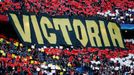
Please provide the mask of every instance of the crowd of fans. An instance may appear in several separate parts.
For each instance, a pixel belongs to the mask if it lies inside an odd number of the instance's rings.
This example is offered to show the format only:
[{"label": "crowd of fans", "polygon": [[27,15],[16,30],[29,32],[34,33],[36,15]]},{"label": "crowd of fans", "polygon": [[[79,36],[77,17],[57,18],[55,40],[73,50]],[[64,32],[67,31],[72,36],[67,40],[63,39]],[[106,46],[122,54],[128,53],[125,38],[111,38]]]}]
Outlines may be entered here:
[{"label": "crowd of fans", "polygon": [[40,13],[46,13],[52,16],[59,16],[66,15],[68,16],[77,15],[86,17],[91,16],[97,16],[102,18],[106,18],[110,20],[113,20],[119,23],[134,23],[134,1],[132,0],[2,0],[4,1],[0,2],[0,12],[1,14],[5,14],[9,11],[14,11],[20,13],[28,12],[33,13],[39,14]]},{"label": "crowd of fans", "polygon": [[30,47],[25,46],[22,44],[16,41],[16,42],[12,39],[6,40],[2,38],[0,38],[0,74],[5,75],[9,74],[10,75],[128,75],[128,74],[132,75],[134,74],[134,45],[131,41],[127,40],[124,41],[130,43],[133,47],[132,47],[126,50],[120,49],[115,49],[113,50],[109,49],[89,48],[77,48],[77,49],[72,46],[69,48],[64,48],[63,46],[49,47],[43,46],[45,47],[40,48],[36,48],[35,44]]}]

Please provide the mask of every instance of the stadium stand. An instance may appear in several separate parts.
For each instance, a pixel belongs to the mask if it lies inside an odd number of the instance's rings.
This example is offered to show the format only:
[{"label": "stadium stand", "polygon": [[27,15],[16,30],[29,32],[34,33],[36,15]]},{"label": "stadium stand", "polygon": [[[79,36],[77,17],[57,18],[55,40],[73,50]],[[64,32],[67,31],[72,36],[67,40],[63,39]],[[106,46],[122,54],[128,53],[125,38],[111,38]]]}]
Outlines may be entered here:
[{"label": "stadium stand", "polygon": [[[4,40],[2,37],[0,40],[0,48],[1,46],[0,55],[0,64],[1,62],[0,69],[0,74],[8,74],[19,75],[17,74],[26,75],[45,75],[43,74],[50,75],[76,75],[80,74],[91,75],[97,74],[98,75],[102,74],[106,75],[105,74],[111,75],[109,74],[116,75],[128,74],[132,75],[134,72],[133,73],[134,65],[134,50],[127,50],[115,49],[114,51],[109,49],[105,49],[103,50],[96,48],[92,48],[84,49],[86,48],[79,49],[75,49],[72,47],[71,46],[72,49],[67,48],[65,49],[64,50],[62,46],[53,48],[54,47],[48,47],[44,46],[43,48],[37,48],[33,45],[32,44],[31,48],[24,46],[20,43],[16,41],[17,42],[13,42],[13,39],[10,39],[10,41]],[[131,42],[130,40],[126,40],[126,42]]]},{"label": "stadium stand", "polygon": [[134,23],[134,1],[132,0],[85,0],[87,1],[79,0],[16,0],[5,0],[1,2],[0,3],[0,13],[2,14],[6,14],[7,11],[13,11],[22,13],[26,12],[30,12],[38,14],[41,13],[46,13],[52,16],[60,15],[66,15],[70,16],[73,15],[77,15],[86,17],[91,16],[97,16],[105,18],[116,21],[116,22],[121,23]]}]

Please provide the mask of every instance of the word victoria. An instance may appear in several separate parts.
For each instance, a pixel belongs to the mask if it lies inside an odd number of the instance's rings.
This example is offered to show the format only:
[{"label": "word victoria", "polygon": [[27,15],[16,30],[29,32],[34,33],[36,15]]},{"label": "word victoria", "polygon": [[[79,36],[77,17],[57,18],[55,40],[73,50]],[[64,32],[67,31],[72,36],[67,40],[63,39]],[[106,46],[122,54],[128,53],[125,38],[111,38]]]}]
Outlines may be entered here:
[{"label": "word victoria", "polygon": [[108,21],[103,19],[101,20],[95,18],[91,18],[71,17],[67,17],[63,16],[59,17],[53,17],[46,15],[37,15],[39,16],[33,15],[26,15],[28,14],[19,15],[12,13],[10,13],[9,16],[10,19],[13,24],[13,26],[15,29],[20,38],[24,44],[28,44],[47,45],[70,45],[88,47],[116,47],[125,48],[124,45],[121,34],[119,25],[113,22]]}]

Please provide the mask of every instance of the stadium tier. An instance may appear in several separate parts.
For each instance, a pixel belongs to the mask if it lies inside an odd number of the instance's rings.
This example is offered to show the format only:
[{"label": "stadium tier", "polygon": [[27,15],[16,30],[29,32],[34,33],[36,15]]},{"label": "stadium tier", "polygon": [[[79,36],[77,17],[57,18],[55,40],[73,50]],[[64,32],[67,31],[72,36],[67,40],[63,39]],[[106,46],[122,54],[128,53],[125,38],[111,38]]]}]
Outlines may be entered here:
[{"label": "stadium tier", "polygon": [[69,16],[74,15],[85,16],[83,17],[92,16],[97,16],[102,17],[113,20],[119,23],[134,23],[134,4],[133,0],[85,0],[87,1],[79,0],[4,0],[0,2],[0,12],[1,14],[5,14],[10,11],[18,12],[20,13],[24,13],[29,12],[38,14],[42,13],[46,13],[52,15],[50,16],[63,15],[67,15]]}]

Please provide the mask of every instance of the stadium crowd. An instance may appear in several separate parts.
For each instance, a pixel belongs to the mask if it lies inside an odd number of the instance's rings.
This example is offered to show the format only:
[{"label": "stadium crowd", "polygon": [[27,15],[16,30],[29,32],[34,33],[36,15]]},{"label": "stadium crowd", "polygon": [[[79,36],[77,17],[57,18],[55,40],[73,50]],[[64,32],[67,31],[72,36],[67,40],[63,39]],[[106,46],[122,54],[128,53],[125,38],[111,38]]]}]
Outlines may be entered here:
[{"label": "stadium crowd", "polygon": [[52,16],[60,16],[65,15],[70,16],[75,15],[73,16],[77,15],[86,17],[91,16],[97,16],[103,18],[107,18],[108,20],[112,20],[117,22],[120,23],[134,23],[134,1],[132,0],[4,0],[0,2],[0,13],[3,14],[7,14],[8,10],[9,11],[19,12],[20,14],[26,12],[34,13],[38,14],[42,13],[46,13]]},{"label": "stadium crowd", "polygon": [[16,41],[15,43],[13,40],[13,39],[8,40],[1,38],[0,41],[0,74],[5,75],[132,75],[134,74],[134,44],[133,44],[128,40],[125,41],[132,44],[131,45],[133,46],[132,48],[127,50],[117,49],[112,50],[110,49],[89,48],[75,48],[72,46],[69,48],[64,48],[63,46],[49,47],[43,46],[45,47],[40,48],[36,48],[35,44],[30,47],[25,46],[22,44]]}]

